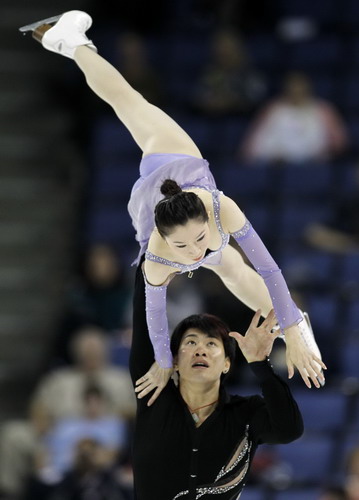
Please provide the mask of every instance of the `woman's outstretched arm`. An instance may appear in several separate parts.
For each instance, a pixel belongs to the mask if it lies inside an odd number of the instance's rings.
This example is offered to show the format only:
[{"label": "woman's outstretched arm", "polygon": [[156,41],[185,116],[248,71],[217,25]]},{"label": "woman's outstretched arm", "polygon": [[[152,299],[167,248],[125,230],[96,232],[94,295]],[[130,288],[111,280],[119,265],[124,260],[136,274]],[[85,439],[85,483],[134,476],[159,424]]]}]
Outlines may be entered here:
[{"label": "woman's outstretched arm", "polygon": [[[169,379],[173,372],[172,365],[172,358],[169,346],[170,341],[168,331],[165,332],[168,344],[168,349],[156,353],[158,357],[170,357],[170,368],[163,368],[155,361],[155,351],[162,348],[160,343],[154,342],[155,346],[153,348],[153,339],[150,338],[150,329],[148,325],[148,313],[146,306],[148,291],[142,267],[143,258],[137,269],[136,274],[133,303],[133,334],[130,358],[130,371],[135,390],[139,399],[141,399],[151,393],[147,403],[148,407],[155,401],[163,389],[167,384]],[[159,295],[164,292],[158,290]],[[163,305],[165,311],[165,302]],[[153,293],[157,294],[157,290]]]},{"label": "woman's outstretched arm", "polygon": [[243,214],[235,202],[226,196],[221,196],[221,221],[224,230],[232,235],[256,270],[245,264],[239,253],[228,247],[223,253],[223,258],[220,266],[213,267],[214,271],[220,276],[224,283],[235,296],[255,310],[260,308],[266,315],[270,307],[274,307],[278,323],[286,335],[288,375],[292,377],[296,366],[307,386],[311,388],[311,380],[316,387],[320,387],[318,379],[323,383],[324,379],[322,370],[325,366],[320,359],[320,354],[313,337],[309,339],[316,352],[307,346],[307,336],[312,334],[308,331],[304,337],[298,324],[305,319],[291,298],[288,288],[279,268],[261,240],[248,221],[243,224],[244,218]]}]

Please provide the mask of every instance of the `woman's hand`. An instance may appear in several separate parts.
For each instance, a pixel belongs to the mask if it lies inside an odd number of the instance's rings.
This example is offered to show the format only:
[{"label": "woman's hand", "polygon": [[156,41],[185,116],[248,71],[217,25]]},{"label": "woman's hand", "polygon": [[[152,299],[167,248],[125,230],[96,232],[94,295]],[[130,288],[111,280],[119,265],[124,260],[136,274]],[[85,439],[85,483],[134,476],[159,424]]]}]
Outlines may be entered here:
[{"label": "woman's hand", "polygon": [[244,337],[240,333],[234,332],[230,332],[229,335],[235,339],[244,356],[249,363],[257,361],[262,361],[268,357],[272,349],[274,340],[276,339],[280,332],[276,330],[274,334],[272,331],[277,322],[275,315],[273,308],[259,327],[258,325],[261,315],[261,309],[256,312]]},{"label": "woman's hand", "polygon": [[150,392],[155,389],[156,389],[154,393],[148,401],[147,406],[151,406],[157,398],[163,389],[167,384],[173,372],[173,368],[161,368],[156,361],[154,362],[149,371],[142,377],[136,381],[135,393],[137,393],[137,397],[140,399],[147,395]]},{"label": "woman's hand", "polygon": [[298,325],[293,325],[285,330],[286,355],[286,359],[288,370],[288,377],[292,378],[294,374],[294,367],[296,367],[308,388],[311,388],[311,380],[315,387],[320,388],[320,381],[323,385],[325,381],[322,371],[327,366],[308,348],[303,339]]}]

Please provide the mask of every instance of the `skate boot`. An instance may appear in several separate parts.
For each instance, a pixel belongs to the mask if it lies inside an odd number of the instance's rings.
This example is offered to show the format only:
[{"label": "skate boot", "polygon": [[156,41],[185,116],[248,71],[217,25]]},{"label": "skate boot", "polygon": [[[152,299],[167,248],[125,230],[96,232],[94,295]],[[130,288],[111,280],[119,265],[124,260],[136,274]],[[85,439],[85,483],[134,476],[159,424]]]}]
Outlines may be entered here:
[{"label": "skate boot", "polygon": [[62,55],[72,59],[74,58],[75,49],[80,46],[87,46],[93,50],[97,51],[91,40],[89,40],[85,34],[92,24],[92,18],[86,13],[82,11],[73,10],[60,15],[51,17],[19,28],[20,31],[24,33],[32,30],[32,36],[38,41],[48,50]]},{"label": "skate boot", "polygon": [[[322,359],[321,353],[315,340],[313,332],[308,313],[299,310],[302,317],[303,318],[298,325],[301,335],[307,347],[320,359]],[[320,367],[321,377],[322,378],[316,377],[321,386],[325,386],[325,379],[323,370]],[[281,328],[277,324],[272,330],[272,332],[276,332]],[[285,343],[285,335],[286,334],[282,333],[277,337],[282,339]]]},{"label": "skate boot", "polygon": [[[301,315],[303,319],[298,325],[303,339],[309,349],[320,359],[322,358],[319,348],[315,340],[312,328],[308,314],[299,310]],[[322,378],[317,377],[319,382],[323,387],[325,384],[325,380],[323,370],[321,369]]]}]

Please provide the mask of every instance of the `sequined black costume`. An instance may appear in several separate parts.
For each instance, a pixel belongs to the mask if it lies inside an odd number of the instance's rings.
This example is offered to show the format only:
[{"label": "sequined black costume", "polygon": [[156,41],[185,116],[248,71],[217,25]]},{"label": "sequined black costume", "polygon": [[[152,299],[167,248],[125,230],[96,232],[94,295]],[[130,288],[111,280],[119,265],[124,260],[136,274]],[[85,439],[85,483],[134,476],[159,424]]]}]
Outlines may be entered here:
[{"label": "sequined black costume", "polygon": [[[188,500],[217,498],[223,500],[233,500],[238,498],[246,480],[249,467],[257,445],[264,442],[271,443],[287,443],[298,438],[303,430],[301,415],[286,383],[273,372],[268,361],[252,363],[249,365],[261,386],[264,397],[254,396],[248,398],[227,395],[225,389],[221,388],[218,406],[200,427],[196,427],[191,415],[172,379],[151,407],[146,406],[148,397],[138,400],[133,455],[136,500]],[[145,286],[141,268],[137,269],[134,303],[133,339],[130,362],[131,375],[134,382],[148,371],[154,360],[154,353],[147,331],[145,311]]]}]

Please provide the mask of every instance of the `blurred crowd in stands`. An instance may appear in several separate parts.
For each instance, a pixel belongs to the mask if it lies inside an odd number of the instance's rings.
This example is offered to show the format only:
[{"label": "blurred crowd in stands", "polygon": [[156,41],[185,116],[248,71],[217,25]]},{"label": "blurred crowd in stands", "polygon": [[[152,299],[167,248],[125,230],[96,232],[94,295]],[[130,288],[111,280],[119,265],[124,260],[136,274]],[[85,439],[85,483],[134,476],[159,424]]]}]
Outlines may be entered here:
[{"label": "blurred crowd in stands", "polygon": [[[359,500],[359,69],[359,2],[347,0],[306,1],[302,0],[202,0],[103,2],[92,0],[87,9],[95,20],[91,35],[99,49],[148,100],[164,108],[187,130],[209,162],[219,187],[241,206],[280,266],[299,306],[308,311],[328,369],[326,387],[309,395],[297,376],[291,383],[305,416],[306,432],[302,438],[288,447],[288,455],[278,447],[267,447],[257,454],[244,500]],[[138,253],[126,206],[132,184],[137,178],[140,151],[109,108],[90,93],[74,66],[69,67],[62,88],[76,114],[75,127],[89,166],[82,228],[78,238],[78,265],[66,289],[66,310],[55,337],[52,357],[30,401],[27,419],[5,422],[0,429],[0,489],[5,500],[124,500],[131,500],[131,440],[135,401],[127,369],[131,332],[132,261]],[[233,297],[214,275],[200,268],[188,286],[186,277],[180,277],[169,289],[168,313],[171,327],[188,314],[207,310],[225,319],[232,329],[244,333],[253,313]],[[242,373],[243,361],[238,354],[238,366],[227,385],[246,394],[256,390]],[[286,376],[283,346],[278,339],[272,359],[277,371]]]}]

